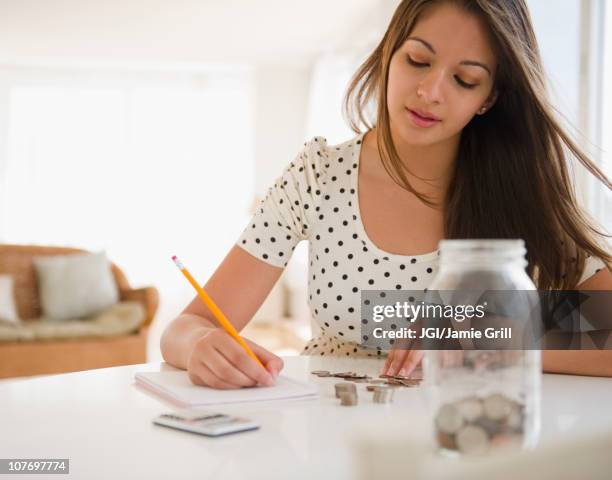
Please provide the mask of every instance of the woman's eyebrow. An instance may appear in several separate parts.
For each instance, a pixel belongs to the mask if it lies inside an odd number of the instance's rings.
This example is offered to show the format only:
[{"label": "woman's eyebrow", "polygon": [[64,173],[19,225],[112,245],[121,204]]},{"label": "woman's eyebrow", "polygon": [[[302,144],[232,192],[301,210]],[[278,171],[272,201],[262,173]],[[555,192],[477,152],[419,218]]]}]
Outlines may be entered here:
[{"label": "woman's eyebrow", "polygon": [[[492,71],[484,64],[480,62],[472,60],[464,60],[460,62],[461,65],[476,66],[480,67],[487,71],[490,76]],[[408,37],[407,40],[411,40],[419,42],[425,46],[429,50],[434,54],[436,54],[435,50],[430,43],[418,37]]]}]

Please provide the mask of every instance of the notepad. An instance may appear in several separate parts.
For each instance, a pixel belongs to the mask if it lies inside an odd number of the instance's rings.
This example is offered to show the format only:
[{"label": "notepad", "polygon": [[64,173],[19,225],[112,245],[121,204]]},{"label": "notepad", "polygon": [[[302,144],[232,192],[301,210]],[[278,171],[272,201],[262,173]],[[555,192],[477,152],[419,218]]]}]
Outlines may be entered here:
[{"label": "notepad", "polygon": [[280,375],[273,386],[265,387],[253,387],[224,390],[195,385],[191,382],[186,371],[145,372],[139,372],[135,374],[136,384],[158,395],[182,408],[188,408],[211,405],[271,401],[290,399],[303,399],[316,398],[318,394],[317,389],[314,385],[300,382]]}]

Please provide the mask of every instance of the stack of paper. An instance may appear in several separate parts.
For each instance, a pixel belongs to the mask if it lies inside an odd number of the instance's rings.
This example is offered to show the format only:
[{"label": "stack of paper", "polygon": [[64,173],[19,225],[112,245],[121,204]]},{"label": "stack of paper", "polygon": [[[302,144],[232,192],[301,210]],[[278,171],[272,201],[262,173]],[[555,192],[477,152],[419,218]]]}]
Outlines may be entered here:
[{"label": "stack of paper", "polygon": [[135,374],[136,384],[158,395],[182,408],[188,408],[208,405],[267,401],[289,399],[303,399],[314,398],[318,396],[317,389],[314,385],[302,383],[279,375],[273,386],[265,387],[257,387],[223,390],[196,385],[191,382],[186,371],[145,372],[139,372]]}]

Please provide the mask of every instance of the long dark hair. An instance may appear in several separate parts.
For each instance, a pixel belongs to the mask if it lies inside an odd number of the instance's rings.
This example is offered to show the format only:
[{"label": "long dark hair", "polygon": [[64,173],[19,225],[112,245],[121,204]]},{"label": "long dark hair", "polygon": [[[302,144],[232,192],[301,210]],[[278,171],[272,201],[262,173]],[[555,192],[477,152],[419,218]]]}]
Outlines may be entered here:
[{"label": "long dark hair", "polygon": [[359,133],[359,122],[372,129],[363,113],[372,99],[376,100],[376,135],[379,155],[384,166],[394,181],[430,206],[435,206],[426,196],[413,189],[404,173],[405,168],[393,144],[387,106],[387,84],[389,65],[392,56],[409,35],[421,13],[427,8],[442,1],[453,1],[484,20],[490,31],[498,61],[495,87],[499,93],[497,101],[485,115],[476,115],[463,129],[453,177],[442,206],[445,214],[445,238],[523,238],[527,247],[528,273],[540,289],[574,289],[583,273],[586,258],[592,255],[600,258],[610,267],[612,257],[600,240],[610,236],[596,228],[595,222],[579,207],[567,166],[568,156],[563,146],[608,188],[612,188],[610,181],[562,128],[548,97],[543,67],[529,12],[524,0],[403,0],[397,8],[381,42],[353,76],[344,100],[344,112],[353,131]]}]

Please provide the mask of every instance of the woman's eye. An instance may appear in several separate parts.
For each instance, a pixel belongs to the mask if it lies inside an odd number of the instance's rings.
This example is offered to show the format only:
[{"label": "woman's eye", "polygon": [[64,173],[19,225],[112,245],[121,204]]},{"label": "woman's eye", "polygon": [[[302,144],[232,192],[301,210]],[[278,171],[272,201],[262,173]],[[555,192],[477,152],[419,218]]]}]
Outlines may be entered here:
[{"label": "woman's eye", "polygon": [[425,67],[429,65],[428,63],[422,63],[414,61],[411,57],[407,55],[407,62],[411,65],[416,67],[419,68]]},{"label": "woman's eye", "polygon": [[471,84],[463,81],[460,77],[456,76],[455,75],[455,79],[459,85],[467,89],[471,89],[475,88],[478,84]]}]

